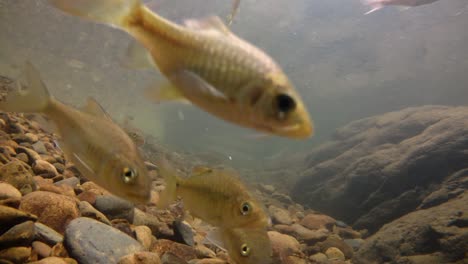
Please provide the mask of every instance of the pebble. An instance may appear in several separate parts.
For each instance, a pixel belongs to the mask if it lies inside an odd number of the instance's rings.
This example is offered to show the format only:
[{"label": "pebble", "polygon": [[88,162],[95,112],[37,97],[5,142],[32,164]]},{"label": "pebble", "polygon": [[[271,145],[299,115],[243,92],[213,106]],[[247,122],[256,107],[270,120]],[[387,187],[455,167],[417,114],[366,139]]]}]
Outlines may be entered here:
[{"label": "pebble", "polygon": [[29,158],[27,154],[23,153],[20,153],[16,155],[16,158],[21,161],[27,164],[29,164]]},{"label": "pebble", "polygon": [[7,230],[11,227],[17,224],[30,220],[34,221],[38,218],[36,216],[20,210],[13,208],[5,206],[0,206],[0,231],[3,232]]},{"label": "pebble", "polygon": [[287,253],[289,256],[293,253],[297,253],[301,252],[301,247],[299,243],[294,237],[284,234],[282,234],[276,231],[268,231],[268,235],[271,241],[271,244],[274,255],[278,256],[282,256]]},{"label": "pebble", "polygon": [[67,196],[49,192],[39,191],[34,192],[24,196],[20,205],[20,210],[34,214],[38,216],[38,221],[52,228],[62,234],[65,230],[65,226],[73,219],[77,218],[79,215],[79,211],[77,206],[75,200]]},{"label": "pebble", "polygon": [[278,224],[290,225],[294,222],[293,221],[288,211],[279,207],[272,205],[270,205],[268,209],[270,214],[272,218],[273,223]]},{"label": "pebble", "polygon": [[164,253],[161,257],[161,263],[164,264],[188,264],[187,261],[171,253]]},{"label": "pebble", "polygon": [[64,173],[65,169],[65,167],[62,163],[56,162],[55,161],[52,165],[55,167],[59,174],[60,173]]},{"label": "pebble", "polygon": [[173,239],[177,242],[180,242],[190,246],[194,246],[194,233],[192,227],[185,221],[180,221],[176,220],[178,221],[174,221],[173,225],[174,229],[174,235],[175,239]]},{"label": "pebble", "polygon": [[15,246],[25,246],[29,245],[32,241],[34,237],[34,221],[27,221],[20,224],[14,226],[0,236],[0,248],[3,248]]},{"label": "pebble", "polygon": [[341,250],[335,247],[331,247],[327,249],[325,253],[328,258],[328,259],[333,260],[345,260],[345,256],[344,255],[341,251]]},{"label": "pebble", "polygon": [[276,192],[272,194],[272,197],[285,204],[294,204],[294,203],[290,197],[288,195]]},{"label": "pebble", "polygon": [[359,238],[355,238],[357,239],[344,239],[344,242],[349,246],[355,251],[357,251],[364,242],[364,240]]},{"label": "pebble", "polygon": [[152,235],[151,229],[149,227],[145,226],[136,226],[135,228],[134,226],[134,231],[136,239],[136,240],[140,242],[145,250],[149,250],[152,245],[154,238]]},{"label": "pebble", "polygon": [[276,189],[275,188],[273,185],[269,185],[261,184],[259,186],[261,190],[268,194],[270,194],[274,193]]},{"label": "pebble", "polygon": [[186,245],[169,240],[165,239],[158,239],[155,244],[151,250],[153,252],[155,252],[161,255],[165,254],[170,253],[185,261],[188,261],[196,258],[196,252],[194,248]]},{"label": "pebble", "polygon": [[46,257],[50,256],[52,249],[50,246],[40,241],[35,241],[33,242],[32,243],[32,247],[35,252],[42,258],[46,258]]},{"label": "pebble", "polygon": [[80,201],[79,204],[79,208],[81,215],[81,216],[86,217],[92,218],[97,220],[105,224],[110,225],[111,225],[111,223],[107,217],[102,213],[96,209],[89,203],[85,201]]},{"label": "pebble", "polygon": [[123,256],[118,262],[118,264],[161,264],[161,261],[158,254],[150,252],[138,252],[136,253],[135,253]]},{"label": "pebble", "polygon": [[328,259],[327,255],[324,254],[319,252],[319,253],[314,254],[309,257],[310,260],[314,262],[321,263],[325,263],[329,260]]},{"label": "pebble", "polygon": [[19,153],[24,153],[28,155],[29,161],[30,163],[27,164],[31,165],[37,160],[41,160],[41,156],[35,151],[32,149],[20,146],[19,145],[16,149],[16,152]]},{"label": "pebble", "polygon": [[353,251],[351,247],[343,241],[344,240],[337,235],[333,234],[329,236],[328,236],[326,240],[317,243],[316,246],[318,246],[322,252],[326,251],[328,248],[333,247],[337,248],[344,254],[346,258],[352,258],[353,254]]},{"label": "pebble", "polygon": [[4,182],[0,182],[0,200],[13,198],[16,199],[20,199],[22,196],[21,192],[13,186],[11,184]]},{"label": "pebble", "polygon": [[48,257],[46,258],[40,260],[40,261],[31,262],[28,264],[78,264],[75,259],[67,258],[52,257]]},{"label": "pebble", "polygon": [[143,250],[142,244],[120,231],[112,227],[102,223],[96,220],[84,217],[80,217],[71,221],[67,227],[65,233],[65,245],[70,255],[82,264],[97,264],[116,263],[122,257],[126,255],[141,251]]},{"label": "pebble", "polygon": [[57,176],[58,174],[57,170],[52,164],[47,161],[43,160],[36,160],[36,161],[33,165],[33,170],[35,174],[40,175],[45,178],[53,178]]},{"label": "pebble", "polygon": [[48,153],[44,143],[41,141],[37,141],[36,143],[32,144],[32,146],[33,150],[39,154],[46,154]]},{"label": "pebble", "polygon": [[36,186],[33,180],[32,171],[28,168],[26,164],[18,160],[13,160],[0,167],[0,180],[9,183],[17,189],[24,195],[36,189]]},{"label": "pebble", "polygon": [[85,201],[91,204],[92,205],[94,205],[96,201],[98,195],[96,193],[89,191],[84,191],[77,195],[77,198],[81,201]]},{"label": "pebble", "polygon": [[134,213],[133,224],[136,225],[143,225],[148,226],[151,230],[153,235],[157,237],[172,237],[174,234],[174,232],[166,223],[159,220],[155,217],[144,212],[136,208],[134,209]]},{"label": "pebble", "polygon": [[51,228],[41,223],[37,222],[35,224],[35,239],[46,243],[51,246],[62,242],[63,240],[63,235],[59,233]]},{"label": "pebble", "polygon": [[216,258],[206,258],[202,259],[195,259],[188,262],[190,264],[228,264],[230,263],[225,260]]},{"label": "pebble", "polygon": [[11,247],[0,251],[0,260],[5,260],[10,261],[14,263],[26,263],[27,260],[31,254],[31,248],[27,247]]},{"label": "pebble", "polygon": [[300,224],[312,230],[316,229],[325,228],[331,231],[336,222],[337,221],[329,216],[320,214],[308,214],[301,220]]},{"label": "pebble", "polygon": [[96,209],[106,215],[109,220],[118,219],[125,219],[130,222],[133,220],[134,214],[134,205],[130,202],[113,195],[103,195],[101,196],[97,196],[96,201],[94,205]]},{"label": "pebble", "polygon": [[29,132],[25,134],[25,136],[27,140],[27,142],[31,143],[32,144],[38,141],[39,139],[37,135],[32,133],[29,133]]}]

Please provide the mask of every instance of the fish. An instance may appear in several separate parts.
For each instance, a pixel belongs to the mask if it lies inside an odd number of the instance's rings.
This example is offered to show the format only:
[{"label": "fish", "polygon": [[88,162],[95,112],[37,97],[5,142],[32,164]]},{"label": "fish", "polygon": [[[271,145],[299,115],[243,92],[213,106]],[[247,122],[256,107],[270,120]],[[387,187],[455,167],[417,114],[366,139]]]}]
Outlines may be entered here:
[{"label": "fish", "polygon": [[147,98],[156,102],[167,101],[187,102],[223,120],[245,127],[289,138],[304,139],[313,135],[314,129],[308,111],[296,89],[277,62],[262,50],[237,36],[226,26],[218,16],[210,16],[198,19],[185,19],[183,24],[177,24],[166,19],[153,12],[138,0],[48,0],[52,5],[63,12],[125,31],[144,49],[140,52],[149,55],[137,57],[145,58],[147,67],[157,68],[166,78],[167,82],[147,88],[145,94]]},{"label": "fish", "polygon": [[[250,228],[221,228],[215,231],[214,239],[208,239],[227,251],[230,258],[237,264],[271,264],[273,261],[272,255],[273,255],[271,243],[266,228]],[[211,236],[212,233],[207,235]]]},{"label": "fish", "polygon": [[432,3],[437,1],[439,0],[365,0],[365,4],[370,6],[371,8],[372,9],[365,13],[365,15],[375,12],[375,11],[379,10],[385,6],[397,6],[412,7],[424,5]]},{"label": "fish", "polygon": [[125,132],[120,128],[94,99],[88,98],[87,104],[82,110],[66,105],[50,95],[46,86],[42,80],[38,70],[28,61],[20,77],[16,81],[16,87],[6,95],[5,100],[0,102],[0,110],[8,112],[39,113],[43,114],[54,123],[60,136],[59,145],[68,160],[72,161],[76,167],[83,176],[99,185],[113,194],[135,203],[146,203],[150,198],[150,193],[151,180],[143,161],[135,145]]},{"label": "fish", "polygon": [[157,206],[161,208],[167,208],[170,203],[176,200],[177,196],[181,197],[183,201],[184,209],[189,211],[192,216],[199,218],[211,225],[224,228],[241,227],[266,227],[270,225],[271,221],[264,207],[248,190],[248,189],[231,170],[225,169],[212,168],[201,165],[193,166],[190,177],[186,178],[181,178],[165,158],[160,158],[156,163],[158,167],[158,172],[166,180],[166,186],[160,195]]}]

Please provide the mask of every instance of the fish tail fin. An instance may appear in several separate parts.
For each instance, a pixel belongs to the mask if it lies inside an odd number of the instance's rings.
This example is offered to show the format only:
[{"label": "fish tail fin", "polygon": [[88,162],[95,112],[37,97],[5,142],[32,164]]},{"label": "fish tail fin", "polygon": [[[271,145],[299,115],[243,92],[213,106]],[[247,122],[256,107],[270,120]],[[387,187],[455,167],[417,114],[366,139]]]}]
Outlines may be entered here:
[{"label": "fish tail fin", "polygon": [[158,207],[164,209],[168,207],[170,203],[171,203],[176,199],[177,195],[177,186],[179,179],[175,170],[168,162],[166,159],[160,159],[158,163],[158,170],[159,174],[163,177],[166,183],[165,189],[161,192],[159,200],[157,204]]},{"label": "fish tail fin", "polygon": [[45,85],[42,80],[38,71],[30,62],[26,62],[26,65],[20,77],[16,80],[14,89],[7,94],[3,101],[0,101],[0,109],[4,111],[13,112],[44,112],[48,106],[51,100],[51,97]]},{"label": "fish tail fin", "polygon": [[382,5],[381,0],[365,0],[364,3],[366,5],[371,7],[372,8],[363,15],[367,15],[374,12],[379,10],[383,8],[383,3]]},{"label": "fish tail fin", "polygon": [[66,13],[76,16],[85,18],[96,22],[108,24],[117,27],[123,27],[130,16],[142,6],[140,0],[48,0],[52,5]]}]

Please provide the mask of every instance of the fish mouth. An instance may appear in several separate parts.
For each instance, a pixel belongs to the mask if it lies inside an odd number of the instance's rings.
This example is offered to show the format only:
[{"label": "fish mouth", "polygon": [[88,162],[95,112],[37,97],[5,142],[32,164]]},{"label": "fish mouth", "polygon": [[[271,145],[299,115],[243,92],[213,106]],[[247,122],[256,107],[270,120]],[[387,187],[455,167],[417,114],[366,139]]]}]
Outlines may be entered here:
[{"label": "fish mouth", "polygon": [[136,204],[144,204],[148,203],[151,197],[151,192],[145,192],[139,191],[141,192],[127,192],[125,193],[125,197],[130,201]]},{"label": "fish mouth", "polygon": [[282,127],[277,130],[278,134],[292,138],[301,139],[309,138],[309,137],[313,135],[313,126],[311,122],[303,122],[305,123],[300,123],[288,126],[286,126]]}]

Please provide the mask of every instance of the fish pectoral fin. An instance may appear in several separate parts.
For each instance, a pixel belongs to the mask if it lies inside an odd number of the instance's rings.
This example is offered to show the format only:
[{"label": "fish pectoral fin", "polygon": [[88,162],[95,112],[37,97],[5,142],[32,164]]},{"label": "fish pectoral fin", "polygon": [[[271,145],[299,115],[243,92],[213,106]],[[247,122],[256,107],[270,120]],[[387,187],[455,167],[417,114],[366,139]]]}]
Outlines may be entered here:
[{"label": "fish pectoral fin", "polygon": [[128,46],[125,54],[122,60],[121,65],[124,67],[132,69],[153,69],[157,67],[149,51],[141,44],[137,41],[133,39]]},{"label": "fish pectoral fin", "polygon": [[206,30],[213,29],[224,34],[230,34],[230,30],[229,29],[218,16],[209,16],[204,18],[198,19],[188,19],[184,20],[184,25],[189,28],[197,30]]},{"label": "fish pectoral fin", "polygon": [[90,97],[88,97],[86,105],[84,106],[82,110],[87,113],[94,116],[99,117],[112,121],[112,119],[108,113],[105,110],[94,98]]},{"label": "fish pectoral fin", "polygon": [[192,94],[195,96],[200,96],[208,98],[215,98],[224,100],[228,101],[228,97],[225,94],[218,90],[198,75],[197,74],[187,70],[182,70],[171,76],[171,79],[174,84],[182,90],[183,90],[184,94]]},{"label": "fish pectoral fin", "polygon": [[149,86],[149,87],[145,89],[144,93],[145,97],[154,102],[159,103],[162,101],[175,101],[183,103],[190,104],[190,103],[183,95],[172,83],[168,82],[162,83],[158,82]]},{"label": "fish pectoral fin", "polygon": [[207,234],[205,237],[205,239],[213,244],[223,250],[226,250],[226,248],[223,242],[222,236],[221,233],[222,232],[218,227],[207,232]]},{"label": "fish pectoral fin", "polygon": [[89,179],[89,180],[96,174],[92,168],[76,153],[72,153],[72,155],[70,155],[70,159],[75,165],[82,175]]}]

